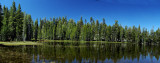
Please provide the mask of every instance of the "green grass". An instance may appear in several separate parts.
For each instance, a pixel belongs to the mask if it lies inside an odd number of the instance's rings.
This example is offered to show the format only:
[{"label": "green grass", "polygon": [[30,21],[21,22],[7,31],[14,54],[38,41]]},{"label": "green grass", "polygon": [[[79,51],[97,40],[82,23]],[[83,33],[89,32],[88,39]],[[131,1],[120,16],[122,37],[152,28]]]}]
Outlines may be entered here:
[{"label": "green grass", "polygon": [[44,40],[41,42],[77,42],[84,43],[88,42],[92,43],[96,43],[100,42],[105,43],[129,43],[127,42],[113,42],[101,41],[80,41],[68,40]]},{"label": "green grass", "polygon": [[87,43],[85,42],[96,43],[129,43],[127,42],[114,42],[100,41],[79,41],[65,40],[44,40],[42,41],[35,42],[29,41],[24,41],[26,42],[21,41],[15,42],[17,41],[5,42],[0,42],[1,45],[8,46],[15,46],[28,45],[42,45],[44,44],[40,42],[66,42],[70,43],[74,42]]},{"label": "green grass", "polygon": [[44,45],[41,43],[28,41],[24,42],[22,41],[20,42],[0,42],[1,45],[8,46],[14,46],[27,45]]}]

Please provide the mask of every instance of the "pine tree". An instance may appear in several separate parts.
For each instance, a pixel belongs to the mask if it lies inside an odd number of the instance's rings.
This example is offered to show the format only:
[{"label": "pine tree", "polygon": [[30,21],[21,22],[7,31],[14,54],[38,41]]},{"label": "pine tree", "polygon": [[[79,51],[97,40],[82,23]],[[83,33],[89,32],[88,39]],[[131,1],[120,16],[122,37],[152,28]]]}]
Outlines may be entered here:
[{"label": "pine tree", "polygon": [[160,29],[159,27],[156,31],[157,38],[157,42],[160,43]]},{"label": "pine tree", "polygon": [[23,41],[26,41],[26,37],[27,33],[26,35],[27,29],[27,14],[24,13],[23,26],[23,32],[22,33],[23,37]]},{"label": "pine tree", "polygon": [[53,25],[52,23],[53,27],[53,33],[52,31],[53,35],[53,40],[56,39],[56,27],[57,25],[56,20],[57,19],[53,18]]},{"label": "pine tree", "polygon": [[125,26],[125,32],[124,34],[125,42],[129,41],[128,40],[128,28],[129,27]]},{"label": "pine tree", "polygon": [[8,35],[9,31],[8,30],[8,8],[5,7],[5,5],[3,9],[4,13],[4,17],[2,21],[3,27],[2,25],[1,31],[2,41],[8,41],[9,40]]},{"label": "pine tree", "polygon": [[32,38],[33,31],[32,28],[32,21],[33,23],[31,16],[32,15],[27,15],[27,26],[26,33],[27,35],[26,40],[31,40]]},{"label": "pine tree", "polygon": [[38,36],[39,36],[40,40],[42,39],[42,23],[43,23],[40,17],[40,23]]},{"label": "pine tree", "polygon": [[49,27],[49,34],[48,32],[49,36],[49,39],[52,40],[53,38],[53,36],[54,32],[53,34],[54,24],[52,18],[50,18]]},{"label": "pine tree", "polygon": [[140,28],[136,28],[135,33],[135,43],[138,43],[139,41],[139,33],[140,33],[138,29]]},{"label": "pine tree", "polygon": [[76,33],[77,37],[76,39],[79,40],[80,35],[81,31],[81,30],[83,27],[83,20],[81,16],[80,21],[77,22],[77,35]]},{"label": "pine tree", "polygon": [[111,41],[112,37],[112,27],[110,25],[107,27],[106,36],[106,41]]},{"label": "pine tree", "polygon": [[112,27],[112,41],[116,41],[117,43],[118,39],[118,35],[119,31],[117,30],[119,30],[118,26],[119,28],[118,21],[116,20],[114,25]]},{"label": "pine tree", "polygon": [[123,27],[120,27],[120,41],[123,42],[124,35],[124,31]]},{"label": "pine tree", "polygon": [[136,38],[136,27],[134,25],[132,28],[132,38],[131,36],[132,42],[133,42],[137,41],[135,40]]},{"label": "pine tree", "polygon": [[95,34],[96,41],[98,41],[100,36],[99,31],[100,25],[99,27],[99,22],[100,21],[96,20],[96,24],[95,29],[96,27]]},{"label": "pine tree", "polygon": [[101,40],[106,40],[106,28],[107,26],[105,22],[105,19],[103,17],[103,23],[101,29]]},{"label": "pine tree", "polygon": [[70,36],[72,32],[74,23],[75,23],[73,19],[70,19],[67,25],[66,38],[68,40],[70,40]]},{"label": "pine tree", "polygon": [[15,19],[16,17],[16,36],[17,40],[22,40],[22,36],[23,26],[23,11],[22,13],[21,8],[20,4],[19,4],[16,14]]},{"label": "pine tree", "polygon": [[16,33],[17,28],[16,30],[16,27],[17,23],[16,18],[16,10],[17,12],[15,2],[13,1],[12,5],[12,9],[13,15],[12,13],[13,19],[13,31],[12,40],[16,40],[17,35],[16,37],[17,34]]},{"label": "pine tree", "polygon": [[[84,27],[82,28],[81,29],[80,40],[85,41],[87,40],[87,25],[86,24],[82,26]],[[89,28],[88,27],[88,29],[89,29]]]},{"label": "pine tree", "polygon": [[155,36],[154,32],[154,28],[152,28],[150,32],[150,37],[151,35],[150,39],[151,37],[151,42],[154,42],[154,36],[155,38],[154,34]]},{"label": "pine tree", "polygon": [[56,32],[57,38],[61,40],[62,38],[62,32],[63,34],[62,27],[62,22],[60,17],[57,25],[57,28]]},{"label": "pine tree", "polygon": [[131,42],[132,42],[132,29],[133,28],[129,27],[128,32],[128,41]]},{"label": "pine tree", "polygon": [[7,36],[8,31],[7,20],[6,16],[5,18],[4,16],[2,23],[3,25],[1,30],[2,40],[3,41],[7,41],[8,39],[8,34]]},{"label": "pine tree", "polygon": [[142,39],[141,32],[141,28],[139,24],[138,31],[138,35],[137,39],[138,37],[137,42],[140,43],[141,41],[141,37]]},{"label": "pine tree", "polygon": [[2,7],[0,3],[0,28],[1,30],[3,17],[2,15],[3,11],[2,13]]},{"label": "pine tree", "polygon": [[141,44],[144,43],[155,43],[155,44],[160,42],[160,31],[159,27],[155,32],[153,28],[150,32],[145,28],[144,28],[141,30],[140,24],[138,28],[136,26],[130,27],[125,26],[125,28],[122,27],[120,23],[119,25],[117,19],[112,27],[111,25],[107,26],[106,22],[105,24],[105,20],[103,17],[103,22],[99,23],[98,19],[97,21],[96,19],[96,23],[92,17],[90,19],[90,23],[85,20],[85,24],[83,24],[83,18],[81,17],[79,21],[76,24],[73,19],[71,19],[68,21],[67,22],[67,17],[60,17],[55,19],[55,18],[48,20],[46,18],[42,20],[40,18],[40,25],[38,25],[38,18],[33,24],[33,21],[30,15],[25,14],[22,12],[20,4],[19,5],[17,9],[14,1],[12,5],[9,10],[8,8],[4,6],[2,10],[1,5],[0,6],[0,40],[7,41],[11,41],[16,40],[21,41],[23,37],[23,41],[28,40],[32,40],[34,37],[36,41],[39,37],[41,39],[60,40],[76,40],[91,41],[95,41],[93,40],[100,41],[108,41],[119,42],[117,41],[126,42],[133,42]]},{"label": "pine tree", "polygon": [[77,26],[74,26],[72,30],[72,32],[70,36],[70,39],[73,40],[77,40],[77,35],[78,37],[77,32],[78,34],[77,30]]},{"label": "pine tree", "polygon": [[148,37],[148,33],[146,28],[143,28],[142,37],[142,42],[145,43],[147,42]]},{"label": "pine tree", "polygon": [[90,30],[91,36],[91,41],[95,40],[95,30],[96,32],[95,25],[95,21],[91,18],[90,22],[91,20],[91,32]]},{"label": "pine tree", "polygon": [[38,19],[36,19],[35,24],[35,41],[37,41],[38,35]]},{"label": "pine tree", "polygon": [[94,20],[91,16],[90,18],[90,21],[92,27],[92,25]]},{"label": "pine tree", "polygon": [[67,18],[66,17],[64,18],[63,16],[62,20],[63,24],[62,25],[62,39],[64,40],[66,36],[66,32],[67,28],[66,25],[67,27]]},{"label": "pine tree", "polygon": [[86,34],[86,41],[91,41],[92,40],[91,37],[92,36],[91,33],[91,24],[87,23],[86,28],[85,26],[86,31],[85,36]]}]

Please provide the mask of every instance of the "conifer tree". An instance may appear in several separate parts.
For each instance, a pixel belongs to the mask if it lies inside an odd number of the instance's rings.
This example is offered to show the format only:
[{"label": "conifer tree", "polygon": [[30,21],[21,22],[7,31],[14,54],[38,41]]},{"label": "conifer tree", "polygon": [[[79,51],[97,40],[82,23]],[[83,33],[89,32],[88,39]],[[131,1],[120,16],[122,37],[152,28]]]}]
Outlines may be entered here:
[{"label": "conifer tree", "polygon": [[100,36],[99,32],[100,30],[99,31],[100,25],[99,27],[99,22],[100,21],[96,20],[96,24],[95,28],[96,30],[95,31],[95,35],[96,41],[98,41]]},{"label": "conifer tree", "polygon": [[19,4],[16,14],[15,19],[16,17],[16,36],[17,40],[22,40],[22,36],[23,26],[23,11],[22,13],[21,8],[20,4]]},{"label": "conifer tree", "polygon": [[125,33],[124,34],[125,42],[128,42],[128,28],[129,27],[125,26]]},{"label": "conifer tree", "polygon": [[35,41],[37,41],[38,35],[38,19],[36,19],[35,24],[35,35],[34,38],[35,36]]},{"label": "conifer tree", "polygon": [[63,17],[55,18],[49,20],[45,18],[45,19],[40,20],[40,25],[38,25],[38,18],[33,24],[33,21],[30,15],[25,14],[22,12],[20,4],[19,4],[17,9],[14,1],[12,5],[9,10],[8,8],[4,6],[2,10],[1,5],[0,6],[0,40],[7,41],[21,41],[23,37],[23,41],[27,40],[29,41],[33,39],[34,37],[36,41],[39,37],[40,41],[43,37],[43,39],[58,40],[73,40],[92,41],[103,41],[122,42],[131,42],[139,44],[145,43],[152,44],[150,43],[155,43],[155,44],[160,42],[160,31],[159,27],[155,32],[153,28],[151,31],[147,31],[146,27],[141,30],[140,24],[137,28],[136,26],[130,27],[124,26],[126,27],[122,27],[120,23],[119,25],[117,19],[113,25],[114,26],[109,25],[109,26],[106,25],[104,17],[102,22],[98,22],[100,21],[96,20],[96,23],[92,17],[90,19],[90,23],[85,20],[85,24],[83,24],[83,18],[81,17],[79,21],[76,22],[75,23],[73,19],[69,19],[69,21],[67,21],[67,17]]},{"label": "conifer tree", "polygon": [[4,13],[4,17],[2,21],[3,27],[2,25],[1,31],[2,41],[8,41],[9,40],[8,35],[9,31],[8,30],[9,26],[8,28],[8,7],[7,9],[4,5],[3,9]]},{"label": "conifer tree", "polygon": [[62,22],[60,17],[57,25],[57,27],[56,34],[58,39],[61,40],[62,40],[62,33],[63,35],[62,26]]},{"label": "conifer tree", "polygon": [[23,41],[26,41],[26,37],[27,33],[26,35],[27,29],[27,14],[24,13],[23,26],[23,30],[22,34],[23,38]]},{"label": "conifer tree", "polygon": [[2,26],[3,15],[2,17],[2,7],[0,3],[0,30]]},{"label": "conifer tree", "polygon": [[12,9],[13,15],[12,13],[13,18],[12,16],[13,20],[13,31],[12,40],[16,40],[17,39],[16,36],[17,38],[16,34],[17,36],[16,31],[17,30],[16,27],[17,23],[16,18],[16,10],[17,12],[16,6],[14,1],[13,1],[12,5]]},{"label": "conifer tree", "polygon": [[120,41],[123,42],[124,36],[124,31],[123,27],[120,27]]},{"label": "conifer tree", "polygon": [[107,26],[105,22],[105,19],[103,17],[103,23],[101,29],[101,40],[106,40],[106,28]]},{"label": "conifer tree", "polygon": [[111,34],[112,36],[112,27],[110,25],[107,27],[106,36],[106,41],[111,41],[112,37]]},{"label": "conifer tree", "polygon": [[31,15],[27,15],[27,26],[26,33],[27,35],[26,40],[31,40],[32,38],[33,31],[32,30],[32,20]]}]

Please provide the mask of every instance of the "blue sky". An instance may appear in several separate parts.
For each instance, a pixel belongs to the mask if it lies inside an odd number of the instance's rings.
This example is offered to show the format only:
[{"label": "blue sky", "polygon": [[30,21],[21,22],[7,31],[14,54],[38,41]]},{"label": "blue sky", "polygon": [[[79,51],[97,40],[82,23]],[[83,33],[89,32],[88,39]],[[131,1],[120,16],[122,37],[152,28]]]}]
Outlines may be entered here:
[{"label": "blue sky", "polygon": [[[46,17],[48,19],[51,17],[58,17],[67,16],[68,19],[72,18],[73,19],[76,21],[78,21],[82,15],[88,22],[91,16],[92,17],[96,20],[98,19],[101,23],[102,22],[102,18],[105,18],[106,20],[106,24],[110,25],[114,24],[115,20],[118,20],[119,24],[120,24],[123,26],[128,25],[126,26],[131,26],[135,25],[137,28],[139,24],[143,27],[147,28],[149,31],[154,25],[154,29],[158,29],[156,28],[160,27],[160,1],[158,0],[15,0],[17,7],[20,2],[23,12],[24,10],[27,14],[31,14],[34,21],[37,18],[42,18]],[[3,5],[7,5],[5,6],[10,7],[12,4],[13,0],[0,0],[0,3]]]}]

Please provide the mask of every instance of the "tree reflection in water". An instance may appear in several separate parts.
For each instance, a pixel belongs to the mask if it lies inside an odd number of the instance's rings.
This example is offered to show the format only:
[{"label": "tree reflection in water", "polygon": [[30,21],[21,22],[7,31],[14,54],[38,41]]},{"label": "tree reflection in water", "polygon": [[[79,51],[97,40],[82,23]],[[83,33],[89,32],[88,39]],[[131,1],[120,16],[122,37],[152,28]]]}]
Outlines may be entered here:
[{"label": "tree reflection in water", "polygon": [[[48,45],[40,46],[29,46],[11,47],[0,47],[0,59],[0,63],[7,62],[5,61],[12,62],[32,62],[32,63],[37,62],[44,62],[67,63],[102,63],[106,62],[113,63],[121,63],[125,62],[130,63],[134,63],[149,62],[156,63],[160,62],[159,58],[160,52],[160,46],[158,45],[146,45],[128,44],[117,44],[111,43],[113,44],[105,43],[82,43],[84,44],[76,43],[66,43],[60,42],[62,43],[49,43]],[[10,55],[14,53],[14,57],[13,55]]]}]

